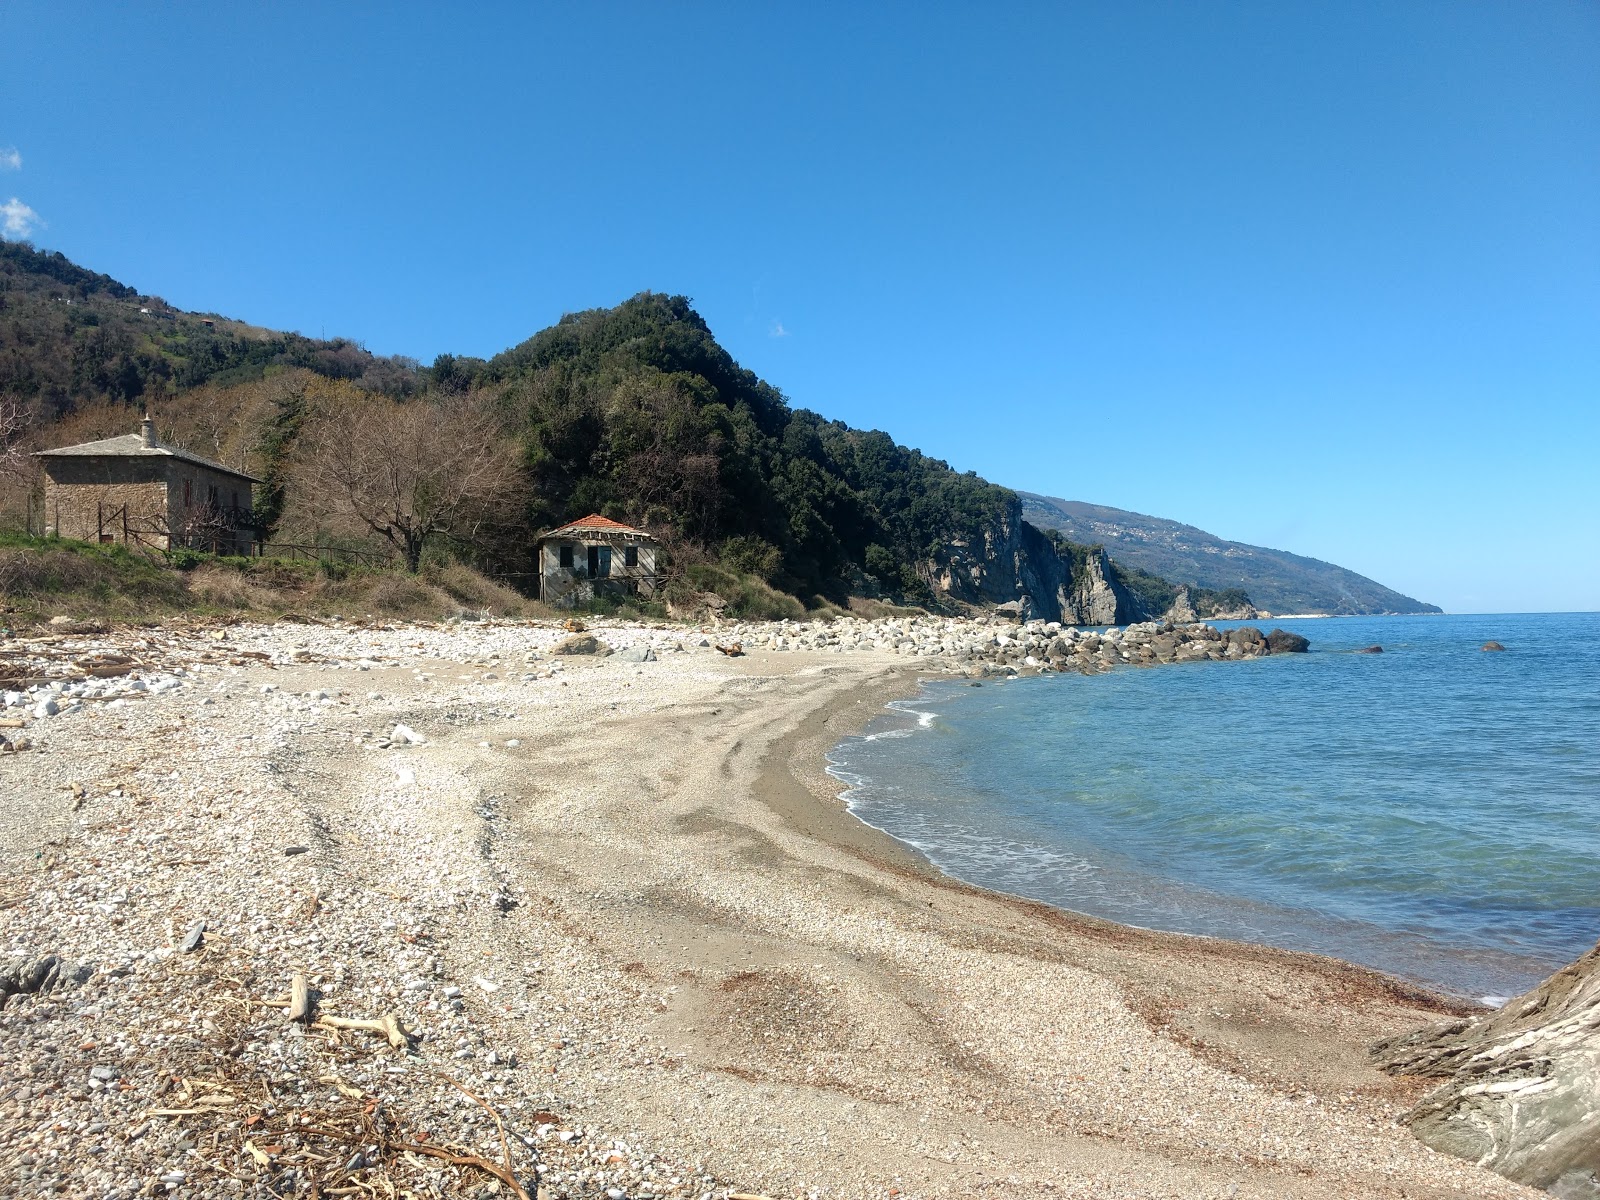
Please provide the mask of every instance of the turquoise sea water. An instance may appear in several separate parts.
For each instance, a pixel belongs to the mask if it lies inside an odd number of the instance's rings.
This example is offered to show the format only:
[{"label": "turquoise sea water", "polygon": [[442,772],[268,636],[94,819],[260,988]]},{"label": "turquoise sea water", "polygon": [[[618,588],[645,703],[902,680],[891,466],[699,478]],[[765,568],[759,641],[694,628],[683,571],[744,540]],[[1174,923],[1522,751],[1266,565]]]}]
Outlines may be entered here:
[{"label": "turquoise sea water", "polygon": [[[949,874],[975,883],[1135,925],[1252,941],[1330,954],[1469,997],[1505,997],[1519,993],[1600,940],[1600,614],[1307,619],[1261,622],[1310,637],[1312,652],[1248,661],[1123,668],[1102,676],[1050,675],[973,688],[965,681],[934,682],[834,749],[829,761],[856,815],[919,849]],[[1491,638],[1508,646],[1506,654],[1479,650]],[[1382,655],[1352,653],[1376,643]]]}]

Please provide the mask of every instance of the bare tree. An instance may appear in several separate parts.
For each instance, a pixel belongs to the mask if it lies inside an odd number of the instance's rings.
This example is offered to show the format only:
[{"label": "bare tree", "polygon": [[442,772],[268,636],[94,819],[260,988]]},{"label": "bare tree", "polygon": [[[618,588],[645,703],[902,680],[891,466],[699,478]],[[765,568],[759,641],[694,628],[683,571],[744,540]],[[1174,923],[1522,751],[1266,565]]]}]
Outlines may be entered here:
[{"label": "bare tree", "polygon": [[25,473],[28,463],[22,448],[22,439],[27,423],[26,412],[20,401],[10,396],[0,396],[0,479],[13,480],[19,478]]},{"label": "bare tree", "polygon": [[487,396],[477,393],[399,402],[351,388],[322,404],[309,419],[299,441],[291,487],[300,492],[304,508],[340,517],[385,539],[401,553],[409,571],[417,572],[426,543],[439,536],[470,542],[492,521],[518,506],[521,477],[514,447],[503,433]]}]

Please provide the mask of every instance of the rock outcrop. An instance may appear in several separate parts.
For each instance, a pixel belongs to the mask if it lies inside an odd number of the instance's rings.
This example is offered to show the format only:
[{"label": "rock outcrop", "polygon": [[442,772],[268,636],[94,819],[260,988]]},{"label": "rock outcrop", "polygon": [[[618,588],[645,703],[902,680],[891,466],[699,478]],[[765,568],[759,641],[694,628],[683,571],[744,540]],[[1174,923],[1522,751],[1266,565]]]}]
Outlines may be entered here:
[{"label": "rock outcrop", "polygon": [[1097,673],[1120,667],[1207,661],[1236,661],[1274,654],[1268,636],[1249,626],[1223,631],[1204,623],[1184,625],[1152,621],[1091,631],[1036,619],[1018,621],[1016,606],[1010,604],[976,617],[928,616],[900,617],[868,622],[851,617],[809,622],[745,623],[722,626],[718,636],[733,638],[749,650],[846,652],[885,651],[927,659],[926,666],[984,676],[1055,672]]},{"label": "rock outcrop", "polygon": [[956,540],[938,549],[927,568],[936,592],[965,605],[982,606],[1019,602],[1021,619],[1052,621],[1075,625],[1127,624],[1149,617],[1136,598],[1118,581],[1102,548],[1059,550],[1047,535],[1022,520],[1020,502],[1013,501],[1003,516],[984,531],[981,545]]},{"label": "rock outcrop", "polygon": [[1177,623],[1193,623],[1200,619],[1193,605],[1189,588],[1181,585],[1173,602],[1163,619]]},{"label": "rock outcrop", "polygon": [[1376,1061],[1388,1072],[1442,1080],[1418,1102],[1405,1119],[1418,1138],[1434,1149],[1476,1162],[1514,1180],[1566,1197],[1600,1197],[1600,950],[1600,946],[1495,1013],[1469,1020],[1449,1022],[1378,1043],[1372,1050]]},{"label": "rock outcrop", "polygon": [[1266,637],[1267,643],[1273,653],[1301,653],[1309,650],[1309,640],[1300,635],[1280,629],[1273,629]]}]

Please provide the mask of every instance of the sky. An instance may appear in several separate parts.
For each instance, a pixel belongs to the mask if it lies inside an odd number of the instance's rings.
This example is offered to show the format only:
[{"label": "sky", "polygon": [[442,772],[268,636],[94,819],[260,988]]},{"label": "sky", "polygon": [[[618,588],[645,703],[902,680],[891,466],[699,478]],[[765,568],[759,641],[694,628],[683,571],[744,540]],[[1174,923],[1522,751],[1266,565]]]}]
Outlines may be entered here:
[{"label": "sky", "polygon": [[1225,537],[1331,560],[1454,612],[1600,610],[1600,3],[1556,0],[1298,3],[807,4],[315,5],[63,5],[9,0],[0,10],[0,228],[185,308],[362,343],[376,353],[494,355],[561,317],[648,289],[690,296],[725,348],[803,408],[872,429],[1005,485],[1182,520]]}]

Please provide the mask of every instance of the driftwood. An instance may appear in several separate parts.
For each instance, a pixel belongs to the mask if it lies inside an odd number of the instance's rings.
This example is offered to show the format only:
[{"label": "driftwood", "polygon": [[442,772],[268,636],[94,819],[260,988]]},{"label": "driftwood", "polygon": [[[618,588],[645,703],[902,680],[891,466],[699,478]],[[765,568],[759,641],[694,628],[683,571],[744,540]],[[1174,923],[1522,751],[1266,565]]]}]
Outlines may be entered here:
[{"label": "driftwood", "polygon": [[1455,1020],[1382,1041],[1371,1049],[1376,1063],[1389,1072],[1441,1080],[1404,1118],[1419,1139],[1436,1150],[1472,1160],[1514,1180],[1565,1195],[1587,1195],[1600,1184],[1600,951],[1600,946],[1496,1012],[1468,1020]]},{"label": "driftwood", "polygon": [[726,646],[719,644],[715,646],[718,651],[726,656],[733,657],[744,656],[744,652],[740,643],[733,643]]},{"label": "driftwood", "polygon": [[287,1006],[287,1017],[289,1021],[304,1022],[309,1017],[310,1005],[308,981],[302,973],[295,973],[291,980],[290,1000]]},{"label": "driftwood", "polygon": [[409,1043],[408,1037],[397,1016],[391,1012],[376,1020],[345,1018],[321,1014],[311,1027],[338,1031],[357,1031],[377,1033],[386,1037],[390,1045],[398,1049],[405,1049]]}]

